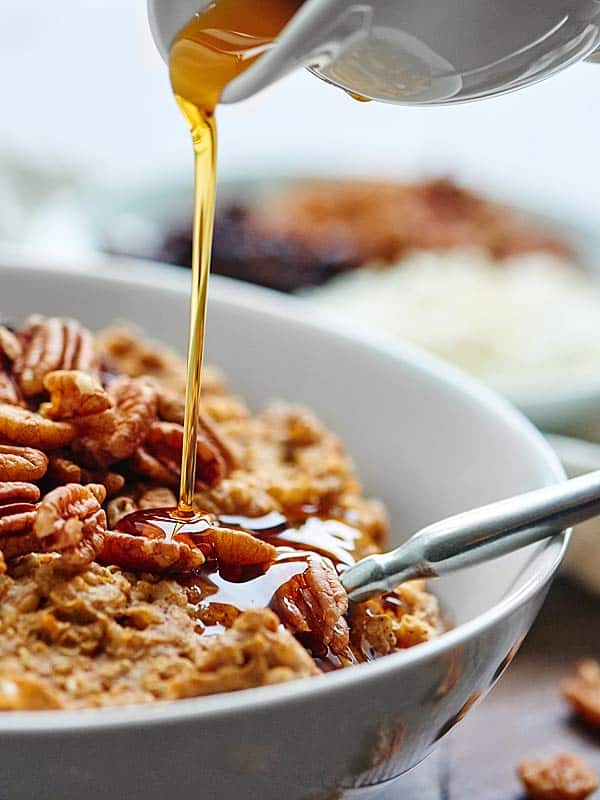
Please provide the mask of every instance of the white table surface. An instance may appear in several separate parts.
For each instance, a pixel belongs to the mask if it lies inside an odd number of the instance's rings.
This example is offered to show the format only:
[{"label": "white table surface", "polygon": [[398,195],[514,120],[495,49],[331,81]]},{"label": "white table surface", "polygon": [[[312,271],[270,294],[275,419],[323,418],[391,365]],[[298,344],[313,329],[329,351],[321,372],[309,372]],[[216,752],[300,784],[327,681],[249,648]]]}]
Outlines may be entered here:
[{"label": "white table surface", "polygon": [[[357,103],[306,73],[298,73],[248,102],[221,110],[221,175],[260,173],[270,170],[294,172],[340,171],[392,175],[448,174],[506,197],[580,212],[588,219],[600,219],[599,160],[600,102],[600,66],[582,64],[540,85],[506,97],[455,108],[415,109]],[[41,163],[75,165],[84,171],[85,178],[115,185],[163,175],[187,177],[190,159],[186,133],[169,93],[166,70],[154,48],[146,23],[144,0],[9,0],[2,4],[0,31],[0,79],[2,107],[0,118],[0,154],[9,149]]]}]

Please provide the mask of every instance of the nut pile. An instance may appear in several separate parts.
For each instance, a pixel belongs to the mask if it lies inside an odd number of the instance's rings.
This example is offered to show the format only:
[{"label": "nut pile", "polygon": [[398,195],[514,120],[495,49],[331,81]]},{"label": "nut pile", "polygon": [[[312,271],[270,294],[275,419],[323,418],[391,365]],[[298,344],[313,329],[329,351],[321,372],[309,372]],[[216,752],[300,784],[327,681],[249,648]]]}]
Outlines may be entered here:
[{"label": "nut pile", "polygon": [[[178,485],[183,432],[182,424],[159,418],[160,380],[126,375],[99,354],[92,333],[73,320],[32,317],[17,334],[1,326],[2,357],[0,379],[0,556],[4,562],[30,552],[57,552],[66,565],[82,567],[96,560],[137,570],[186,572],[199,566],[205,557],[184,543],[146,540],[109,530],[104,504],[107,497],[113,520],[127,501],[133,510],[136,496],[142,508],[156,488],[144,491],[141,480],[162,490],[162,500],[174,506],[174,498],[164,490]],[[198,489],[213,486],[227,476],[235,464],[233,453],[205,415],[198,439]],[[159,355],[154,356],[155,369],[161,371]]]},{"label": "nut pile", "polygon": [[[179,480],[183,430],[185,365],[176,354],[144,340],[137,332],[118,325],[95,335],[76,321],[35,316],[18,331],[0,324],[0,708],[79,707],[166,699],[258,685],[319,672],[310,654],[331,653],[340,667],[426,640],[443,630],[437,604],[420,581],[401,588],[395,605],[348,612],[347,597],[331,561],[307,547],[305,572],[283,584],[274,595],[270,611],[244,612],[210,603],[196,577],[206,558],[202,550],[185,541],[134,535],[116,527],[123,518],[137,510],[174,507]],[[195,505],[205,514],[259,517],[275,511],[294,521],[304,514],[337,519],[354,530],[352,554],[356,559],[380,549],[387,534],[387,521],[380,503],[364,498],[354,470],[340,440],[305,410],[276,402],[254,417],[241,400],[227,392],[219,372],[207,368],[203,380]],[[208,538],[218,564],[262,568],[276,560],[280,549],[246,531],[216,525]],[[173,683],[162,681],[167,655],[178,666]],[[202,636],[210,616],[220,627],[217,635]],[[207,671],[213,661],[217,672],[209,678]]]}]

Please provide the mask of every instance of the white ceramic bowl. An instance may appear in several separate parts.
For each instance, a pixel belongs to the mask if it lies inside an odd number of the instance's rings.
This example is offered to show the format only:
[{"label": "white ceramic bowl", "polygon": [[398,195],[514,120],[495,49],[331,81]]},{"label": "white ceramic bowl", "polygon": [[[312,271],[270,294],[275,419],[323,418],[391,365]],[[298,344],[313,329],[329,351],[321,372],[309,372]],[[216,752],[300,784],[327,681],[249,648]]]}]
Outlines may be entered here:
[{"label": "white ceramic bowl", "polygon": [[[138,799],[217,800],[314,800],[337,797],[372,797],[386,784],[421,761],[479,697],[484,696],[512,659],[537,612],[564,551],[565,535],[435,584],[456,626],[436,641],[341,672],[294,683],[146,707],[72,712],[19,712],[0,714],[0,796],[5,800],[49,797],[64,800]],[[448,367],[413,349],[355,337],[351,330],[331,326],[301,302],[226,280],[212,281],[208,358],[224,367],[232,386],[255,406],[277,395],[307,404],[340,433],[353,454],[368,491],[384,497],[392,514],[395,545],[421,525],[454,512],[560,480],[564,473],[550,448],[522,416],[487,390]],[[147,264],[97,259],[85,265],[85,273],[45,266],[31,256],[5,255],[0,257],[0,307],[18,320],[33,311],[75,315],[95,328],[121,317],[143,325],[154,336],[176,347],[184,345],[188,274]]]}]

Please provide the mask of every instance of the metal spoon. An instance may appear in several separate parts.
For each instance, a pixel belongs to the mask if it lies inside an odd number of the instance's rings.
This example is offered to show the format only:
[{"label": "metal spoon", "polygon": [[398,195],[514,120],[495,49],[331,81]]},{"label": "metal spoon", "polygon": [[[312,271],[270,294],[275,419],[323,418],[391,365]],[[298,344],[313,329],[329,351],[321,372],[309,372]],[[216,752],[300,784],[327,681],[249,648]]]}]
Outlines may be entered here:
[{"label": "metal spoon", "polygon": [[567,528],[600,515],[600,470],[555,485],[523,494],[456,515],[423,528],[399,547],[387,553],[369,556],[343,571],[341,580],[351,600],[358,602],[386,592],[401,583],[412,579],[440,577],[460,569],[493,559],[542,540],[558,535]]}]

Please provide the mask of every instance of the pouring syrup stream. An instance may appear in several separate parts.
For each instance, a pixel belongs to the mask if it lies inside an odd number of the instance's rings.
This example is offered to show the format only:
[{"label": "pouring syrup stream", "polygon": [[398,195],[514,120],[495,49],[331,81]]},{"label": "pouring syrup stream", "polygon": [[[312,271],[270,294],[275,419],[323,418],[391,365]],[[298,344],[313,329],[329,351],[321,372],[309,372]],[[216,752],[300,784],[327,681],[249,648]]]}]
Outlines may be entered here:
[{"label": "pouring syrup stream", "polygon": [[[326,556],[341,570],[354,562],[353,552],[360,532],[332,516],[307,507],[291,520],[275,512],[262,518],[207,515],[194,508],[199,410],[216,188],[217,134],[215,111],[223,88],[271,47],[282,29],[302,4],[301,0],[215,0],[206,10],[196,15],[176,36],[170,51],[170,75],[174,96],[190,128],[194,158],[194,196],[192,274],[184,428],[179,501],[176,509],[140,510],[123,518],[117,525],[117,530],[138,536],[179,540],[202,550],[206,562],[192,574],[178,577],[188,588],[202,631],[208,634],[220,633],[242,611],[251,608],[276,608],[281,596],[303,582],[311,557],[316,553]],[[276,546],[277,555],[270,564],[250,566],[222,563],[217,557],[210,539],[214,529],[220,527],[239,528]],[[320,653],[323,668],[337,668],[339,659]]]},{"label": "pouring syrup stream", "polygon": [[301,4],[298,0],[216,0],[204,11],[196,15],[177,35],[170,50],[170,75],[174,95],[191,131],[194,156],[194,202],[192,272],[184,433],[179,501],[176,514],[183,521],[194,517],[193,500],[195,486],[198,418],[205,334],[207,295],[211,256],[216,187],[217,130],[215,112],[222,90],[232,80],[243,72],[273,45],[275,39]]}]

